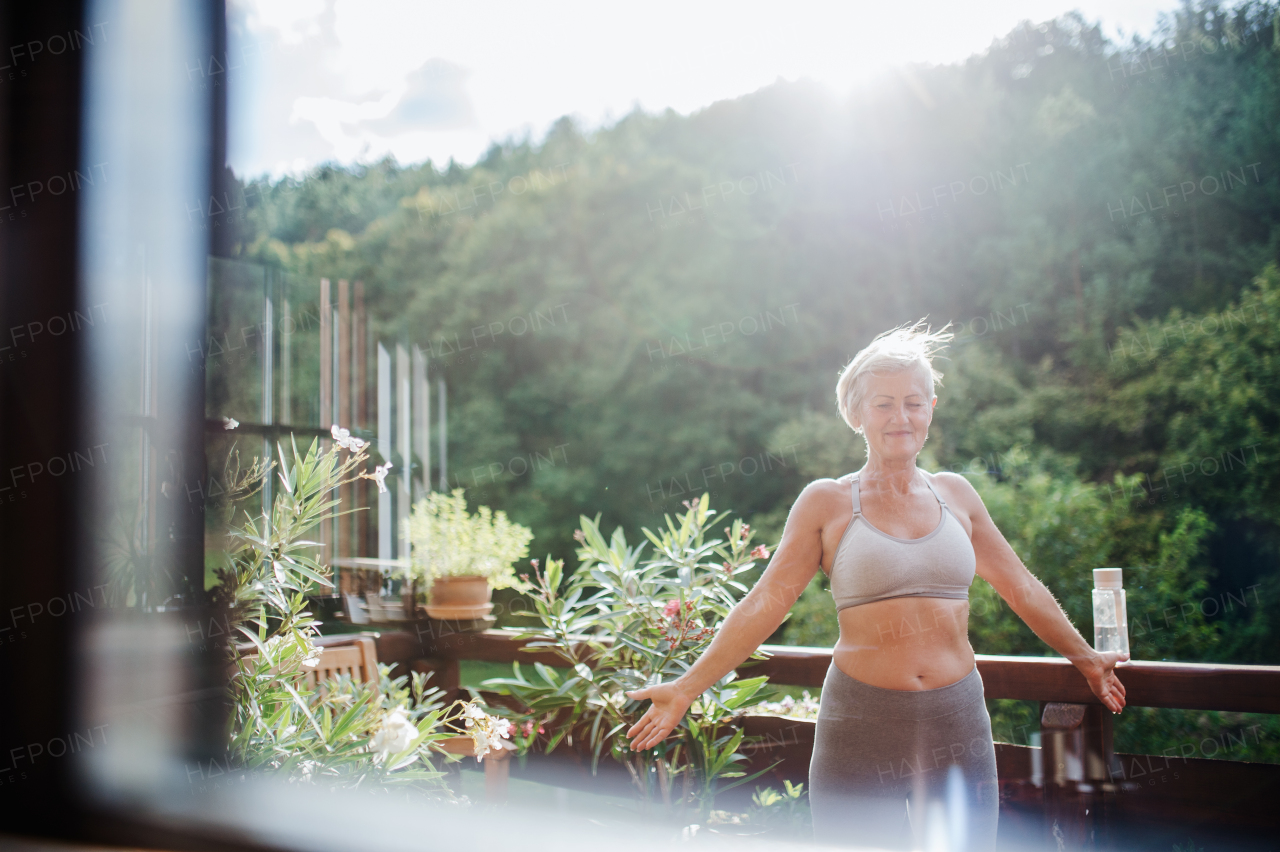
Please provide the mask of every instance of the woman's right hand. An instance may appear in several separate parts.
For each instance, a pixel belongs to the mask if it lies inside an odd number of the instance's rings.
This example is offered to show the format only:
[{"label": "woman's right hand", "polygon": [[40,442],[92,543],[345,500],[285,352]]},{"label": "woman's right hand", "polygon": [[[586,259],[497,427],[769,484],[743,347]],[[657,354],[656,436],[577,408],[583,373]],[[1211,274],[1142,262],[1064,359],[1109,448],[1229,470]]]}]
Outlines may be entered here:
[{"label": "woman's right hand", "polygon": [[634,752],[654,747],[664,739],[675,729],[694,699],[686,694],[672,682],[648,687],[625,693],[632,700],[650,699],[652,703],[640,720],[626,732],[626,736],[632,740],[630,747]]}]

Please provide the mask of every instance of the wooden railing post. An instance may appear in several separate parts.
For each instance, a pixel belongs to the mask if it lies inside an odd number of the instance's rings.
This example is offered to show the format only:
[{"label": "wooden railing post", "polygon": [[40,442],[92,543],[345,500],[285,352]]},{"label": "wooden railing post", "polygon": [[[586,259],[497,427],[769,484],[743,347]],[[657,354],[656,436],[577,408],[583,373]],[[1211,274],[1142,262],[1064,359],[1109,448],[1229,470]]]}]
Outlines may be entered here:
[{"label": "wooden railing post", "polygon": [[511,751],[504,748],[492,750],[484,761],[485,795],[486,801],[491,804],[505,804],[508,797],[509,775]]},{"label": "wooden railing post", "polygon": [[1043,839],[1048,843],[1056,842],[1059,849],[1077,850],[1083,848],[1088,834],[1083,806],[1080,802],[1078,784],[1084,780],[1084,731],[1085,705],[1055,702],[1041,702],[1040,730],[1044,779],[1044,802],[1045,824],[1053,836]]},{"label": "wooden railing post", "polygon": [[1115,788],[1112,782],[1112,766],[1114,757],[1113,738],[1113,714],[1104,705],[1092,704],[1086,706],[1084,725],[1085,749],[1085,778],[1088,783],[1096,786],[1104,792],[1114,792]]},{"label": "wooden railing post", "polygon": [[444,700],[451,701],[458,697],[461,690],[460,683],[460,667],[458,659],[423,658],[414,661],[411,666],[412,671],[431,675],[426,684],[428,688],[433,687],[439,688],[445,693]]},{"label": "wooden railing post", "polygon": [[[504,748],[500,748],[489,751],[482,763],[484,775],[485,801],[490,804],[503,804],[507,801],[511,750]],[[474,758],[473,741],[469,735],[458,735],[440,741],[439,746],[445,752]]]},{"label": "wooden railing post", "polygon": [[1040,725],[1042,754],[1044,768],[1046,823],[1051,826],[1054,840],[1071,848],[1095,848],[1108,832],[1105,817],[1107,793],[1115,790],[1111,783],[1112,733],[1111,712],[1101,705],[1052,702],[1042,702]]}]

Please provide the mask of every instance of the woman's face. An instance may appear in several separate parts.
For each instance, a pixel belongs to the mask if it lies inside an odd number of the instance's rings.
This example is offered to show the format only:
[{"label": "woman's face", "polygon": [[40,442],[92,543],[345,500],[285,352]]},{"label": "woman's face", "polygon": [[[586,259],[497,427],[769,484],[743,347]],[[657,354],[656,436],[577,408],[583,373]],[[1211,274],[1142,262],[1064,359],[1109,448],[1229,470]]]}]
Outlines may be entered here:
[{"label": "woman's face", "polygon": [[854,416],[855,424],[863,427],[870,453],[886,461],[905,461],[914,459],[923,447],[927,438],[936,396],[930,395],[925,377],[920,369],[908,369],[892,373],[870,374],[867,383],[867,392]]}]

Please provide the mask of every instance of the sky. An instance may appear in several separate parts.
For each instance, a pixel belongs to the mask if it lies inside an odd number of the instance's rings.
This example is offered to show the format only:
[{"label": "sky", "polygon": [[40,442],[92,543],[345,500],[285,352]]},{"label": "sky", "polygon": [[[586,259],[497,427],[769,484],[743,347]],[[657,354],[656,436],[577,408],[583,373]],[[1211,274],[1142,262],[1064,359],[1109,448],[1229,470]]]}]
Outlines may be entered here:
[{"label": "sky", "polygon": [[299,174],[327,160],[349,165],[393,156],[401,163],[472,164],[494,140],[542,138],[555,119],[571,114],[585,130],[610,124],[636,108],[689,114],[715,102],[751,93],[778,80],[813,79],[842,94],[899,64],[949,64],[981,52],[1024,20],[1042,22],[1076,9],[1115,41],[1153,33],[1160,15],[1176,8],[1177,0],[912,0],[896,3],[837,0],[631,2],[548,0],[433,2],[429,0],[229,0],[229,54],[188,74],[224,78],[228,87],[230,164],[240,176]]}]

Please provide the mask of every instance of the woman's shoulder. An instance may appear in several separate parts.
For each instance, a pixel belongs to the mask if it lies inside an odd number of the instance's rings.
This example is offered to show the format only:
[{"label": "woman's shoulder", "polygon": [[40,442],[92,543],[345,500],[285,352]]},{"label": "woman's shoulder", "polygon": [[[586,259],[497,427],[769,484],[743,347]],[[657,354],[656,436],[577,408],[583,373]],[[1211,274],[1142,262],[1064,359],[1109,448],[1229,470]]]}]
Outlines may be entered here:
[{"label": "woman's shoulder", "polygon": [[968,505],[971,501],[980,499],[973,485],[963,476],[957,473],[948,471],[941,471],[934,473],[922,471],[926,478],[940,493],[944,499],[960,505]]},{"label": "woman's shoulder", "polygon": [[826,508],[834,505],[847,503],[850,498],[851,481],[853,474],[849,474],[838,478],[823,478],[811,481],[802,491],[796,501],[796,507],[809,506],[816,508]]},{"label": "woman's shoulder", "polygon": [[848,492],[852,480],[857,477],[857,473],[856,472],[833,478],[821,478],[811,481],[804,489],[805,492],[811,491],[818,492],[841,491]]}]

